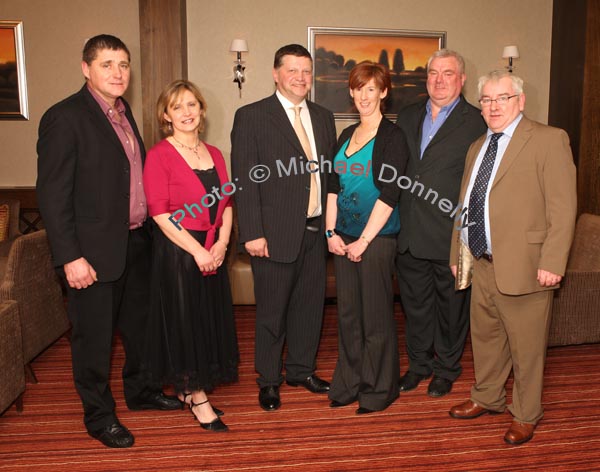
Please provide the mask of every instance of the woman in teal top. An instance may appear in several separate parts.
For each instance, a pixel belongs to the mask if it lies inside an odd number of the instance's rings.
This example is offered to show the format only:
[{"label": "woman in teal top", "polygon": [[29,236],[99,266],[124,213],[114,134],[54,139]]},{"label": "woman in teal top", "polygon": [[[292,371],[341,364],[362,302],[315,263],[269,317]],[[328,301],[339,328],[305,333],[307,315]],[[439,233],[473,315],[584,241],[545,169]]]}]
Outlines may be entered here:
[{"label": "woman in teal top", "polygon": [[403,175],[408,157],[408,149],[403,132],[382,115],[383,102],[391,88],[390,72],[382,65],[366,61],[354,67],[350,73],[349,82],[350,94],[360,115],[360,122],[344,130],[340,137],[329,180],[326,217],[326,225],[329,251],[335,255],[338,314],[338,358],[329,395],[331,407],[340,407],[358,401],[357,415],[386,409],[398,396],[399,365],[398,358],[397,331],[393,311],[393,278],[397,235],[400,228],[400,218],[397,207],[401,189],[396,179],[389,179],[395,169],[397,177]]}]

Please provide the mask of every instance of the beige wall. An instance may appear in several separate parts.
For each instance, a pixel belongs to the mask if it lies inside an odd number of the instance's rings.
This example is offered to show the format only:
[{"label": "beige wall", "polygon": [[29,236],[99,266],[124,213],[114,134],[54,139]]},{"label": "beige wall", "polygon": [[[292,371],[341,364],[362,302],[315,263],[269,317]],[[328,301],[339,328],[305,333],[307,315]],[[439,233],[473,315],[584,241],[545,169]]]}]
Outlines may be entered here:
[{"label": "beige wall", "polygon": [[[235,111],[239,106],[258,100],[273,92],[271,73],[273,53],[281,45],[293,42],[307,45],[307,26],[356,27],[447,31],[448,46],[461,52],[467,60],[467,98],[473,102],[476,97],[476,77],[490,69],[504,66],[505,62],[500,58],[503,45],[518,44],[522,57],[516,63],[516,71],[526,82],[528,116],[543,122],[547,122],[549,83],[552,0],[505,0],[501,2],[490,0],[383,0],[373,3],[344,0],[306,0],[300,4],[275,0],[222,0],[187,0],[189,78],[201,86],[209,105],[206,140],[220,147],[227,158],[230,150],[229,135]],[[127,96],[140,127],[142,123],[138,0],[107,0],[97,3],[80,0],[0,0],[0,17],[24,21],[24,31],[30,114],[30,121],[0,121],[0,186],[30,186],[35,184],[37,127],[42,114],[49,106],[76,91],[83,83],[79,59],[84,39],[102,32],[115,34],[125,41],[132,53],[132,82]],[[236,37],[247,38],[251,51],[243,56],[247,63],[247,79],[241,100],[232,79],[232,68],[235,54],[228,51],[231,40]]]},{"label": "beige wall", "polygon": [[138,0],[105,0],[101,2],[91,2],[83,0],[0,0],[0,18],[23,21],[30,117],[29,121],[0,121],[0,186],[35,186],[36,174],[36,144],[39,121],[45,109],[76,91],[84,84],[80,66],[82,49],[85,39],[100,33],[114,34],[122,39],[128,46],[132,55],[132,82],[126,96],[140,125],[142,114],[140,68]]},{"label": "beige wall", "polygon": [[[229,135],[235,111],[238,107],[265,97],[274,91],[271,75],[273,53],[282,45],[294,42],[307,45],[307,26],[382,28],[416,30],[439,30],[447,32],[447,46],[462,53],[467,61],[466,97],[475,104],[477,77],[495,68],[503,67],[506,63],[501,57],[503,46],[517,44],[522,58],[516,61],[516,71],[526,82],[526,112],[531,118],[547,123],[549,87],[552,7],[552,0],[504,0],[500,2],[489,0],[381,0],[374,3],[350,0],[306,0],[300,3],[277,0],[226,0],[219,2],[187,0],[189,78],[200,86],[208,103],[208,128],[205,136],[206,140],[218,146],[228,157],[230,148]],[[240,100],[236,86],[232,81],[232,68],[235,54],[228,51],[231,40],[238,37],[247,39],[250,51],[242,56],[247,64],[247,80]],[[343,128],[348,123],[339,123],[337,128]]]}]

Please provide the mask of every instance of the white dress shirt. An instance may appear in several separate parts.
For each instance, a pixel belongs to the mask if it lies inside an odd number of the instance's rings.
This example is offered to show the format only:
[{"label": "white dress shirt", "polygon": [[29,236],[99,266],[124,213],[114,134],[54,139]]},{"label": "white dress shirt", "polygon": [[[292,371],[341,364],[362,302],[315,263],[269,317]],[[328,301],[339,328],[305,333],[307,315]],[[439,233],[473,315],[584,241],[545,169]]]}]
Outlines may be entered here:
[{"label": "white dress shirt", "polygon": [[[300,117],[305,130],[308,137],[314,162],[308,169],[313,170],[319,170],[318,158],[315,141],[312,123],[306,100],[304,100],[299,104],[297,106],[301,106]],[[293,128],[294,125],[295,117],[294,109],[295,105],[285,97],[277,90],[276,95],[284,109]],[[315,217],[322,215],[321,194],[321,183],[318,173],[316,180],[317,186],[318,207],[312,216]],[[306,160],[306,156],[303,156],[304,160],[300,161],[299,156],[289,156],[292,157],[296,157],[299,170],[301,165],[307,174]]]}]

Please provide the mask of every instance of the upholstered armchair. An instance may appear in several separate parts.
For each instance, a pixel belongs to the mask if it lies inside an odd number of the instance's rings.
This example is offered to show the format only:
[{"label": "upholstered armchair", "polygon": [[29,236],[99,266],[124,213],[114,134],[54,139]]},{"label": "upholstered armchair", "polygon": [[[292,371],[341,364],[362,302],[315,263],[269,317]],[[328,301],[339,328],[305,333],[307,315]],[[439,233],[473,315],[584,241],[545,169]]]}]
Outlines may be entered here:
[{"label": "upholstered armchair", "polygon": [[17,237],[21,235],[19,228],[19,218],[20,204],[19,200],[11,199],[0,199],[0,206],[7,205],[9,214],[8,227],[8,234],[6,239],[0,242],[0,279],[5,269],[6,262],[11,245]]},{"label": "upholstered armchair", "polygon": [[18,237],[12,245],[9,254],[5,274],[0,286],[0,301],[11,300],[17,301],[21,326],[23,358],[24,362],[27,366],[28,380],[36,381],[30,362],[38,355],[68,330],[69,326],[61,288],[58,278],[52,266],[50,252],[45,229]]},{"label": "upholstered armchair", "polygon": [[574,240],[571,250],[565,276],[561,284],[561,288],[555,291],[553,303],[552,314],[549,336],[549,346],[567,345],[600,342],[600,215],[582,214],[577,221]]},{"label": "upholstered armchair", "polygon": [[25,389],[25,382],[21,332],[20,323],[18,312],[17,301],[8,301],[0,302],[0,414],[9,407],[16,401],[17,411],[22,411],[22,396]]}]

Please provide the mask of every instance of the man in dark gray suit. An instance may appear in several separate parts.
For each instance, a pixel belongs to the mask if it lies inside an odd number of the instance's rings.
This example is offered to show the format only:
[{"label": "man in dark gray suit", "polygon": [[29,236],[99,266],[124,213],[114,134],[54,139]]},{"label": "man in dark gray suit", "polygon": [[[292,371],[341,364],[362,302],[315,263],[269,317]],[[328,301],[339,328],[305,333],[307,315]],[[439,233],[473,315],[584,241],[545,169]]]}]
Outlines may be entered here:
[{"label": "man in dark gray suit", "polygon": [[325,172],[329,172],[331,154],[335,145],[335,126],[332,113],[306,99],[312,85],[313,59],[303,46],[292,44],[280,48],[275,55],[273,76],[277,89],[276,93],[262,100],[238,109],[232,131],[232,174],[239,180],[236,198],[240,241],[250,255],[254,279],[256,304],[255,367],[259,375],[257,382],[260,388],[259,403],[264,410],[271,411],[280,407],[279,387],[282,382],[282,348],[287,339],[286,382],[292,386],[302,386],[314,393],[327,393],[329,384],[315,375],[316,359],[321,331],[326,271],[325,267],[326,249],[324,234],[324,215],[326,191]]},{"label": "man in dark gray suit", "polygon": [[450,392],[453,383],[461,373],[460,361],[468,329],[470,293],[469,289],[458,292],[454,291],[454,279],[449,268],[450,240],[455,216],[442,205],[443,199],[449,200],[456,207],[466,154],[470,144],[486,131],[486,127],[479,110],[467,103],[460,93],[466,79],[463,59],[457,52],[442,49],[432,55],[427,66],[427,81],[428,99],[403,109],[398,116],[397,124],[405,133],[409,145],[410,153],[406,174],[413,184],[401,195],[400,210],[401,228],[398,239],[397,267],[401,297],[406,319],[406,341],[409,360],[409,370],[400,380],[400,391],[410,391],[417,387],[420,381],[434,375],[428,387],[428,394],[433,397],[440,397]]}]

